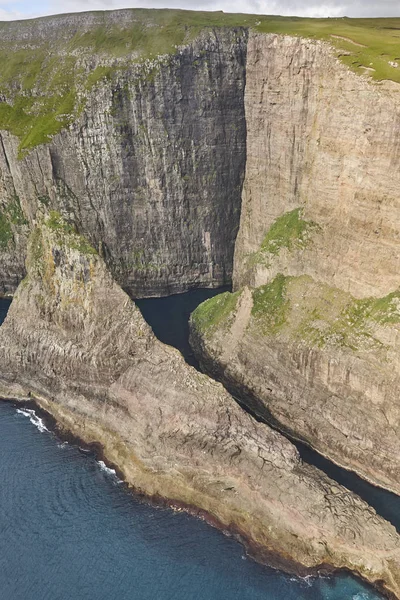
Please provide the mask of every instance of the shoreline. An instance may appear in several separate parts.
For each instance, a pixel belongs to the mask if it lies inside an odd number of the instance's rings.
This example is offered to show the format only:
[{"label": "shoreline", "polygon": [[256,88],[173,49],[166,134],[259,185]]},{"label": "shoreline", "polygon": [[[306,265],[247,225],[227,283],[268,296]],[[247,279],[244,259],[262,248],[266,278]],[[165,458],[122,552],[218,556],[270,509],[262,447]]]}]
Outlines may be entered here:
[{"label": "shoreline", "polygon": [[396,595],[386,588],[384,581],[380,580],[372,582],[346,567],[338,568],[326,563],[313,567],[307,567],[295,561],[288,556],[284,556],[256,543],[245,532],[234,526],[228,528],[215,516],[205,510],[178,500],[168,498],[158,495],[149,495],[137,489],[131,484],[127,482],[124,474],[116,464],[109,460],[101,443],[97,442],[87,442],[82,438],[61,425],[53,415],[45,409],[33,398],[27,399],[6,398],[2,397],[1,401],[11,405],[16,409],[20,407],[32,410],[42,419],[49,432],[57,437],[60,441],[68,443],[92,455],[97,462],[102,461],[106,466],[114,471],[126,491],[134,496],[138,501],[157,508],[166,508],[180,512],[184,512],[195,518],[201,519],[209,525],[219,530],[226,536],[232,538],[242,545],[248,557],[260,564],[299,578],[337,575],[341,573],[347,573],[366,584],[389,600],[399,600]]}]

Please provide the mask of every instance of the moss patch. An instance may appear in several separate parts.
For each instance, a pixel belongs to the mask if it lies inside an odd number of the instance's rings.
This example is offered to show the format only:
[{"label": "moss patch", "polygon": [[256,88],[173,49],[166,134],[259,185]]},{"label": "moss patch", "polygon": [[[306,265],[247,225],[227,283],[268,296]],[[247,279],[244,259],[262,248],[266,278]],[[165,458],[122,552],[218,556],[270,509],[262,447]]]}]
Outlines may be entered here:
[{"label": "moss patch", "polygon": [[310,333],[314,333],[314,340],[321,346],[334,343],[355,350],[368,346],[374,346],[378,347],[382,345],[376,334],[376,325],[391,325],[400,323],[400,292],[396,291],[381,298],[354,299],[350,296],[346,304],[324,330],[318,330],[310,323],[309,327]]},{"label": "moss patch", "polygon": [[78,233],[73,225],[65,221],[60,213],[56,211],[50,211],[49,216],[45,222],[45,226],[57,233],[60,242],[70,248],[76,250],[85,255],[96,255],[97,252],[82,235]]},{"label": "moss patch", "polygon": [[276,333],[286,322],[289,303],[287,296],[287,285],[291,278],[278,274],[273,281],[266,285],[255,289],[253,293],[253,300],[252,315],[257,321],[258,327],[266,334]]},{"label": "moss patch", "polygon": [[87,78],[86,85],[86,89],[89,91],[98,83],[103,80],[111,80],[113,73],[116,70],[109,66],[98,66],[95,70],[91,72]]},{"label": "moss patch", "polygon": [[305,249],[312,239],[312,235],[320,230],[320,226],[316,223],[312,221],[307,221],[302,218],[302,208],[299,207],[291,211],[285,213],[275,220],[266,234],[262,242],[259,250],[249,255],[247,259],[247,267],[251,268],[258,264],[263,264],[268,267],[273,257],[278,255],[282,249],[286,249],[290,251],[297,249]]},{"label": "moss patch", "polygon": [[27,221],[21,207],[19,198],[16,194],[1,211],[0,209],[0,248],[5,249],[13,238],[13,230],[12,225],[19,226],[27,225]]},{"label": "moss patch", "polygon": [[197,330],[204,333],[206,332],[210,333],[219,327],[226,325],[236,308],[237,302],[241,292],[229,293],[231,292],[225,292],[207,300],[198,306],[191,316],[191,318]]},{"label": "moss patch", "polygon": [[253,291],[253,328],[265,335],[279,334],[319,348],[334,347],[350,350],[354,352],[372,349],[381,349],[385,346],[379,338],[379,327],[400,324],[400,291],[396,291],[382,298],[355,299],[348,293],[341,290],[315,281],[309,276],[289,277],[278,275],[272,282]]},{"label": "moss patch", "polygon": [[290,250],[294,248],[305,248],[309,240],[311,232],[321,229],[316,223],[302,219],[302,208],[297,208],[277,218],[268,231],[261,245],[261,251],[268,254],[277,255],[283,247]]}]

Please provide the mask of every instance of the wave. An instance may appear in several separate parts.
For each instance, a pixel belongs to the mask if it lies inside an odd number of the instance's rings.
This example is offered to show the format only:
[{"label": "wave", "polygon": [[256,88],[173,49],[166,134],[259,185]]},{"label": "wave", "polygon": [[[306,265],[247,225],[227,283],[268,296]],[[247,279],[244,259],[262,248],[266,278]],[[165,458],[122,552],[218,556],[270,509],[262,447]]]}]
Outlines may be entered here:
[{"label": "wave", "polygon": [[291,577],[288,579],[292,582],[298,582],[299,580],[304,583],[309,587],[311,587],[316,579],[318,578],[323,579],[328,578],[324,576],[319,574],[318,575],[312,574],[308,575]]},{"label": "wave", "polygon": [[119,479],[115,470],[111,468],[107,467],[107,465],[101,460],[97,461],[97,462],[100,467],[100,469],[108,475],[112,477],[119,483],[123,483],[123,481]]},{"label": "wave", "polygon": [[68,442],[69,441],[62,441],[64,442],[60,442],[56,445],[60,448],[65,448],[69,445]]},{"label": "wave", "polygon": [[17,409],[17,413],[29,418],[30,422],[41,432],[49,432],[48,428],[45,425],[43,419],[38,416],[34,410],[25,408],[23,409]]}]

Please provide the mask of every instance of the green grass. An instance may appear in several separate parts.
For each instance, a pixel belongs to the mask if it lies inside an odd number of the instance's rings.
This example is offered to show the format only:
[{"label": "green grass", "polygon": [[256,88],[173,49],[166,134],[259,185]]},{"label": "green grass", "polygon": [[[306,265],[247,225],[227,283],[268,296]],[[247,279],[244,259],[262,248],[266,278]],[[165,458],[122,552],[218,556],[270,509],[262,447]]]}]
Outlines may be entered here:
[{"label": "green grass", "polygon": [[98,66],[91,72],[87,78],[86,83],[86,89],[89,91],[101,81],[104,80],[111,80],[114,69],[109,66]]},{"label": "green grass", "polygon": [[[374,19],[352,19],[346,18],[324,19],[309,19],[273,17],[262,21],[257,28],[260,32],[272,32],[300,36],[328,41],[338,50],[341,61],[359,74],[365,74],[365,68],[375,69],[367,73],[375,80],[389,79],[400,83],[400,68],[395,68],[389,65],[389,61],[397,62],[400,57],[399,33],[400,27],[400,18]],[[339,36],[346,39],[336,38],[332,36]],[[342,53],[349,53],[348,56]]]},{"label": "green grass", "polygon": [[266,336],[280,333],[315,347],[336,347],[353,351],[382,348],[384,344],[379,339],[379,327],[400,324],[400,290],[381,298],[356,299],[348,293],[328,285],[316,282],[310,276],[288,277],[279,274],[272,282],[253,291],[253,307],[252,314],[255,320],[255,328]]},{"label": "green grass", "polygon": [[367,343],[372,344],[377,346],[381,345],[375,337],[374,332],[376,325],[392,325],[400,323],[400,291],[396,291],[381,298],[370,298],[359,300],[351,298],[345,307],[331,324],[320,341],[322,343],[334,336],[340,339],[340,344],[356,351],[361,346]]},{"label": "green grass", "polygon": [[[12,40],[12,23],[0,22],[0,93],[6,100],[0,104],[0,128],[11,132],[20,139],[20,156],[39,144],[45,143],[75,120],[84,106],[86,94],[103,79],[112,77],[113,72],[126,68],[133,62],[139,63],[176,52],[176,47],[188,43],[205,30],[222,27],[246,27],[261,32],[293,35],[329,41],[337,48],[341,60],[357,73],[366,73],[365,68],[372,69],[367,74],[376,80],[389,79],[400,83],[400,68],[392,68],[388,62],[400,60],[400,48],[399,41],[400,19],[302,19],[298,18],[196,11],[131,9],[126,11],[128,17],[119,28],[106,12],[93,13],[95,21],[90,27],[74,28],[66,24],[61,35],[50,31],[45,38],[31,38],[28,44],[23,34],[35,30],[37,20],[26,21],[18,25],[19,34]],[[82,66],[84,60],[90,61],[95,53],[99,63],[92,71]],[[150,70],[149,81],[154,77],[154,71]]]},{"label": "green grass", "polygon": [[400,290],[397,290],[381,298],[369,298],[358,300],[354,299],[346,309],[342,316],[346,321],[359,328],[369,321],[381,325],[396,324],[400,323]]},{"label": "green grass", "polygon": [[309,240],[311,231],[320,228],[316,223],[302,219],[302,208],[297,208],[289,212],[285,213],[276,219],[265,236],[261,246],[261,251],[274,255],[278,255],[281,249],[284,248],[291,250],[294,248],[302,248],[306,246]]},{"label": "green grass", "polygon": [[46,220],[44,225],[57,234],[59,242],[70,248],[74,249],[85,255],[96,255],[97,252],[82,235],[78,233],[73,225],[65,221],[61,214],[56,211],[50,211],[49,216]]},{"label": "green grass", "polygon": [[272,334],[277,333],[286,322],[289,302],[286,296],[287,286],[291,278],[278,274],[272,282],[258,288],[253,291],[253,300],[252,315],[257,321],[257,328],[265,334]]},{"label": "green grass", "polygon": [[198,306],[191,316],[191,318],[197,330],[204,333],[210,333],[219,327],[224,325],[232,314],[236,307],[240,292],[231,293],[229,292],[225,292],[207,300]]},{"label": "green grass", "polygon": [[12,225],[19,226],[27,225],[27,221],[22,210],[19,197],[16,194],[1,211],[0,209],[0,248],[5,249],[13,238],[13,230]]},{"label": "green grass", "polygon": [[20,139],[20,157],[31,148],[47,142],[56,134],[71,123],[79,112],[79,108],[76,95],[76,85],[79,81],[80,71],[76,66],[77,58],[70,56],[59,56],[46,45],[35,49],[20,49],[0,42],[0,92],[8,99],[0,104],[0,128],[10,131]]},{"label": "green grass", "polygon": [[269,267],[271,258],[278,255],[282,249],[291,250],[305,248],[310,241],[313,233],[320,230],[320,226],[312,221],[307,221],[302,218],[302,208],[299,207],[282,215],[275,220],[266,234],[258,251],[251,254],[247,257],[247,268],[251,268],[258,264],[263,264]]}]

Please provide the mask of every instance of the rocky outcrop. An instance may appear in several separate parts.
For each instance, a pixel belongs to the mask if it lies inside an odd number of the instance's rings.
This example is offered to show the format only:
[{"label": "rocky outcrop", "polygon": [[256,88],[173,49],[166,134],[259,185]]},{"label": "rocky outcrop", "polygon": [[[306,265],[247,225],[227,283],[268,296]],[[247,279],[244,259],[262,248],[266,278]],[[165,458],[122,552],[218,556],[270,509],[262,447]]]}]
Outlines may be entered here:
[{"label": "rocky outcrop", "polygon": [[309,276],[285,277],[281,275],[276,277],[271,283],[251,291],[247,288],[235,294],[226,294],[207,301],[196,310],[191,319],[191,344],[204,370],[220,380],[256,414],[293,437],[302,440],[338,464],[354,471],[372,483],[400,493],[400,437],[398,392],[400,388],[399,371],[399,348],[400,316],[398,312],[398,293],[378,300],[358,301],[342,291],[314,281]]},{"label": "rocky outcrop", "polygon": [[192,321],[192,342],[205,369],[241,396],[252,410],[346,468],[352,469],[373,483],[400,493],[399,312],[399,241],[400,226],[398,204],[399,175],[398,162],[400,99],[398,85],[375,84],[350,72],[336,58],[331,47],[321,42],[294,38],[251,34],[249,38],[245,103],[247,130],[247,160],[240,228],[236,245],[234,278],[237,295],[216,299],[197,311]]},{"label": "rocky outcrop", "polygon": [[302,463],[295,448],[282,436],[254,420],[238,407],[222,386],[188,366],[177,351],[157,341],[134,304],[115,282],[95,250],[56,214],[52,215],[31,234],[27,266],[28,275],[20,285],[0,333],[0,393],[4,397],[32,398],[55,417],[62,426],[87,442],[100,442],[108,459],[120,468],[129,484],[147,495],[163,497],[177,503],[202,509],[223,527],[241,535],[263,559],[296,572],[322,566],[352,569],[369,581],[400,597],[400,539],[393,528],[360,499],[330,480],[316,469]]}]

